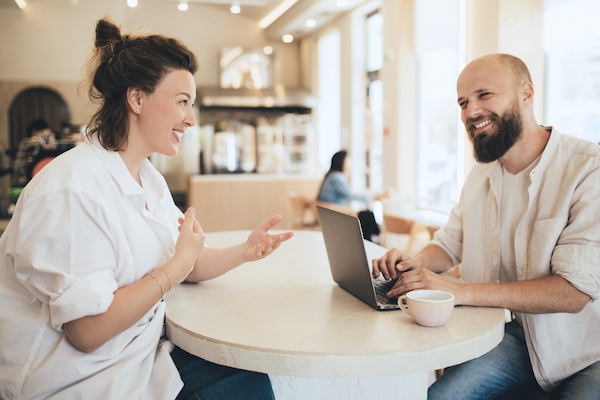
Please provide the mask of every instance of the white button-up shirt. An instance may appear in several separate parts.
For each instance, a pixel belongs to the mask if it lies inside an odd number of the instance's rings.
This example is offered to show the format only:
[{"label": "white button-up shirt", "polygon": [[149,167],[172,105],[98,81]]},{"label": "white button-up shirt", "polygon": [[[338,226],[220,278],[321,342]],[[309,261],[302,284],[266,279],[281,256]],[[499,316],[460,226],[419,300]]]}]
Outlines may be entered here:
[{"label": "white button-up shirt", "polygon": [[[523,314],[523,326],[532,365],[538,383],[547,391],[557,386],[562,380],[600,360],[600,302],[595,301],[600,297],[600,145],[563,135],[553,129],[539,163],[530,173],[529,198],[527,210],[516,229],[514,243],[518,281],[556,275],[561,276],[582,292],[590,296],[591,300],[580,313]],[[499,206],[502,196],[502,164],[498,161],[494,163],[476,165],[468,176],[458,204],[453,210],[446,226],[435,234],[433,243],[443,248],[457,265],[462,262],[462,279],[469,282],[498,282],[501,252],[499,234]]]},{"label": "white button-up shirt", "polygon": [[[13,217],[0,240],[1,267],[0,274],[0,399],[174,399],[182,387],[180,376],[169,354],[169,346],[158,346],[163,329],[165,306],[160,301],[138,322],[91,353],[82,352],[71,344],[63,330],[63,324],[84,317],[106,312],[117,289],[136,282],[149,272],[164,264],[173,256],[178,235],[178,218],[184,216],[175,205],[164,179],[146,159],[140,170],[143,189],[135,182],[118,153],[104,150],[96,139],[94,144],[87,142],[59,156],[38,173],[20,195]],[[161,295],[157,284],[156,295]]]}]

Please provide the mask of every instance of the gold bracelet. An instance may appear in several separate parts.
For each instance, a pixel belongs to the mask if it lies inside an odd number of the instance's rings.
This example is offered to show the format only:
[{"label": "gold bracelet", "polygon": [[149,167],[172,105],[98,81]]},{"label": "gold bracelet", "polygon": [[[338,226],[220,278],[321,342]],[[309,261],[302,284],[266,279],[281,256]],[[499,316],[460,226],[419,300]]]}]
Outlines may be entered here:
[{"label": "gold bracelet", "polygon": [[170,284],[169,292],[172,288],[172,282],[169,275],[166,270],[162,267],[159,267],[159,269],[160,269],[166,274]]},{"label": "gold bracelet", "polygon": [[164,290],[163,290],[161,282],[156,278],[154,274],[148,274],[151,276],[156,280],[158,284],[162,294],[161,300],[165,299],[164,298],[164,294],[165,296]]}]

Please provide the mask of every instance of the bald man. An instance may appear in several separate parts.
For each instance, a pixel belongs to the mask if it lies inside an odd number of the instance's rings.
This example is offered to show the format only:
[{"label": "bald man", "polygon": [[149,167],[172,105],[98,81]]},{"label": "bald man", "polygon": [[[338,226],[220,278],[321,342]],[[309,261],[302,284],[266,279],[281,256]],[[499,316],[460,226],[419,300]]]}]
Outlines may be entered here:
[{"label": "bald man", "polygon": [[[481,357],[448,369],[429,389],[428,399],[497,399],[528,392],[539,385],[546,392],[558,393],[568,399],[600,399],[600,302],[596,301],[600,296],[600,145],[558,133],[555,128],[539,126],[533,115],[534,90],[528,69],[520,59],[506,54],[495,54],[480,58],[468,64],[459,76],[457,90],[461,115],[478,162],[469,175],[447,224],[421,252],[412,257],[394,248],[373,263],[373,275],[398,280],[388,296],[395,297],[416,289],[435,289],[454,293],[456,305],[488,306],[508,308],[515,319],[506,325],[504,339],[496,348]],[[452,282],[436,274],[461,263],[462,282]]]}]

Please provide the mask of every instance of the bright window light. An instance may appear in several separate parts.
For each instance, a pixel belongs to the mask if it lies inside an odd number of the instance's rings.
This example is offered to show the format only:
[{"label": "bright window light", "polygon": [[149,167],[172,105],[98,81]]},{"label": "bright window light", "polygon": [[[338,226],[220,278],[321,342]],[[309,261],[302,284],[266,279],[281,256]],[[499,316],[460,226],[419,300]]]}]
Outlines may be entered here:
[{"label": "bright window light", "polygon": [[348,4],[347,0],[337,0],[336,5],[341,8],[346,7]]},{"label": "bright window light", "polygon": [[20,8],[22,9],[26,8],[26,4],[24,0],[15,0],[15,1]]},{"label": "bright window light", "polygon": [[138,4],[138,0],[127,0],[127,5],[130,7],[136,7]]},{"label": "bright window light", "polygon": [[187,11],[188,9],[188,7],[187,0],[183,0],[179,2],[178,9],[181,11]]},{"label": "bright window light", "polygon": [[284,34],[282,37],[282,41],[285,43],[289,43],[293,42],[294,36],[290,34]]},{"label": "bright window light", "polygon": [[232,7],[231,5],[230,12],[233,14],[238,14],[241,12],[241,8],[239,2],[233,2]]}]

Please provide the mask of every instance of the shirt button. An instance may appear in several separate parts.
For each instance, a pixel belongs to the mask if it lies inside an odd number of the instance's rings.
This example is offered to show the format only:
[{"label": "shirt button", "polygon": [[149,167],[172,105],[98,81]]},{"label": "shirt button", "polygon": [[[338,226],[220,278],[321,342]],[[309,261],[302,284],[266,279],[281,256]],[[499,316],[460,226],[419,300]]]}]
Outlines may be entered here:
[{"label": "shirt button", "polygon": [[493,266],[497,266],[497,262],[495,261],[493,261],[492,264]]},{"label": "shirt button", "polygon": [[494,230],[493,233],[496,235],[498,235],[498,230]]}]

